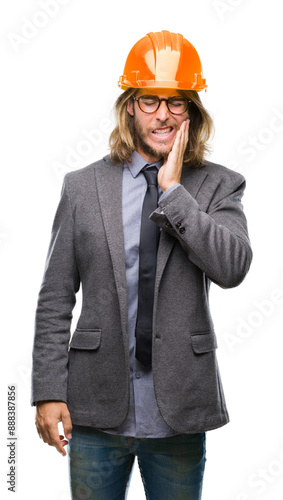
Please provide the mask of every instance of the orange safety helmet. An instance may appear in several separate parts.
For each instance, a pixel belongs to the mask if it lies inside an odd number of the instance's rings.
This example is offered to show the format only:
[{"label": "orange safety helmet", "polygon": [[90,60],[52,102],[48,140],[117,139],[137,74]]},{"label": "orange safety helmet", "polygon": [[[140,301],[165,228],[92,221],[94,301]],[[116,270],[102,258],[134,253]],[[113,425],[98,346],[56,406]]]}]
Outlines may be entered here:
[{"label": "orange safety helmet", "polygon": [[172,33],[168,31],[163,31],[159,32],[151,32],[137,42],[130,51],[125,64],[124,73],[119,79],[118,84],[121,89],[125,90],[130,87],[137,88],[159,88],[182,89],[200,91],[207,88],[206,80],[202,76],[202,65],[198,54],[193,45],[180,34]]}]

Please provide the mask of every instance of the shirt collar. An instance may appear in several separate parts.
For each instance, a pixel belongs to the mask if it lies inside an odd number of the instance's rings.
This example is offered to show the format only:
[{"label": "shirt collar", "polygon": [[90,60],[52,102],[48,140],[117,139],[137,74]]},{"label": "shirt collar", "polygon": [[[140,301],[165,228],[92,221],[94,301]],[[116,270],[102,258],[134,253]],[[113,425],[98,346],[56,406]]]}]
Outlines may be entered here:
[{"label": "shirt collar", "polygon": [[136,177],[145,166],[146,164],[148,165],[154,165],[159,169],[163,164],[163,159],[158,161],[158,162],[149,163],[147,164],[146,160],[136,151],[134,151],[132,155],[132,159],[131,162],[125,164],[125,166],[129,168],[129,170],[134,178]]}]

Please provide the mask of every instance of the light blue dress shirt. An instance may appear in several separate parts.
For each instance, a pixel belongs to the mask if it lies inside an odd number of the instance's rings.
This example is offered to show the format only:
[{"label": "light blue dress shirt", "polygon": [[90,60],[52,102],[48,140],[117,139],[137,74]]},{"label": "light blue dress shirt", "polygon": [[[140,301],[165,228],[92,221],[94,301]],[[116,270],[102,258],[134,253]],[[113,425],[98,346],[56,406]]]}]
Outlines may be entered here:
[{"label": "light blue dress shirt", "polygon": [[[147,189],[147,183],[145,177],[141,171],[146,166],[146,161],[135,151],[132,157],[132,162],[124,165],[122,188],[122,208],[124,239],[125,256],[128,297],[128,323],[130,366],[130,407],[128,417],[121,426],[103,431],[110,433],[141,438],[159,438],[172,436],[177,434],[164,421],[157,406],[153,384],[152,367],[144,367],[135,357],[135,333],[138,299],[139,253],[139,248],[141,217],[142,208],[144,196]],[[163,160],[150,165],[156,165],[158,169],[162,166]],[[160,196],[166,196],[169,190],[162,194],[160,187]]]}]

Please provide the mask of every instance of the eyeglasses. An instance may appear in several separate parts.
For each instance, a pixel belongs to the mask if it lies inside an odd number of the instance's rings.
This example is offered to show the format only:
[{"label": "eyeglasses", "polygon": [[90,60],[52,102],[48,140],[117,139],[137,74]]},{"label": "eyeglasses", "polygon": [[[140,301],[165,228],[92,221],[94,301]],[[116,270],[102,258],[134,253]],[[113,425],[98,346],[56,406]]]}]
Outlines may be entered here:
[{"label": "eyeglasses", "polygon": [[134,100],[138,102],[139,108],[145,113],[150,114],[156,112],[160,106],[161,102],[165,101],[168,109],[171,113],[176,115],[180,115],[186,112],[188,108],[189,103],[191,101],[181,97],[175,96],[171,97],[168,99],[162,98],[161,100],[158,96],[152,95],[143,95],[139,97],[133,97]]}]

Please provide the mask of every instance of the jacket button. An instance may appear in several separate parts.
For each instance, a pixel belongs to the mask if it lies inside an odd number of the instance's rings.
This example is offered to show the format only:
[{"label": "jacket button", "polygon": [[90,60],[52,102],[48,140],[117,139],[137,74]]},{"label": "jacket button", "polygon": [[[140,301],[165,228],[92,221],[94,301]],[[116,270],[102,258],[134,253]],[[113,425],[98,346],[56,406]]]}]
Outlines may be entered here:
[{"label": "jacket button", "polygon": [[172,226],[170,222],[168,220],[165,225],[167,226],[165,227],[172,228]]},{"label": "jacket button", "polygon": [[177,222],[176,224],[176,228],[179,229],[181,226],[181,222]]},{"label": "jacket button", "polygon": [[185,233],[185,229],[186,231],[185,227],[181,227],[179,231],[181,234]]}]

